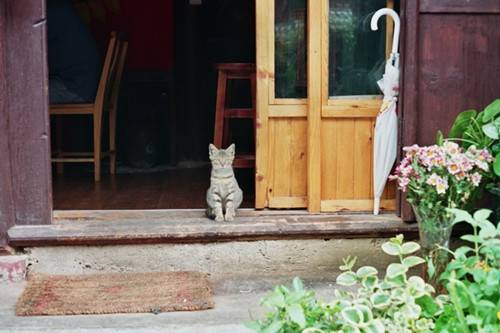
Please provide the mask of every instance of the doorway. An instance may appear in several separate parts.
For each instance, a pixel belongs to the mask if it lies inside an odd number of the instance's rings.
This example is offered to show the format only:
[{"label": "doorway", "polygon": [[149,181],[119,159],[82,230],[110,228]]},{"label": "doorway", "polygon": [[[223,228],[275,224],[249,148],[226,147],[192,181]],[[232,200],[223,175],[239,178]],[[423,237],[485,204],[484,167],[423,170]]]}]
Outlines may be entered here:
[{"label": "doorway", "polygon": [[[61,174],[53,166],[53,194],[55,210],[104,209],[180,209],[205,207],[205,193],[210,181],[210,166],[208,160],[208,144],[212,142],[213,134],[217,79],[215,64],[233,62],[255,63],[255,27],[254,2],[249,0],[230,1],[224,0],[191,1],[183,0],[150,0],[147,5],[132,0],[72,0],[72,5],[98,44],[101,54],[105,53],[110,31],[119,31],[127,35],[128,45],[127,60],[120,89],[117,126],[117,175],[107,175],[107,160],[102,167],[103,176],[100,182],[93,182],[93,168],[91,164],[66,164]],[[81,118],[64,120],[64,149],[84,151],[91,149],[91,120]],[[239,151],[254,151],[252,123],[236,120],[231,122],[232,138]],[[243,207],[254,207],[254,169],[236,169],[236,177],[244,193]],[[251,102],[248,83],[235,81],[232,85],[232,99],[238,108]],[[103,138],[107,136],[105,123]],[[47,23],[50,32],[50,14]]]}]

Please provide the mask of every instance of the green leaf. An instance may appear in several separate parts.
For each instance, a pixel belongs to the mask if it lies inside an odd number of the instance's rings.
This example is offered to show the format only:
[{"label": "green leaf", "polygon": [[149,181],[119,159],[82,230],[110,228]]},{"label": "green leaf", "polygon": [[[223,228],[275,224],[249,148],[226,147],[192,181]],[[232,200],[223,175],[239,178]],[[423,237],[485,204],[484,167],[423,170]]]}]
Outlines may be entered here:
[{"label": "green leaf", "polygon": [[436,135],[436,144],[439,146],[443,146],[444,142],[444,136],[443,134],[439,129]]},{"label": "green leaf", "polygon": [[362,279],[369,276],[375,276],[379,273],[378,272],[374,267],[368,266],[362,266],[364,267],[360,267],[357,271],[356,274],[358,278]]},{"label": "green leaf", "polygon": [[381,320],[382,319],[374,319],[369,325],[363,329],[363,332],[368,333],[383,333],[385,332],[385,328]]},{"label": "green leaf", "polygon": [[293,286],[295,291],[299,291],[299,292],[304,290],[304,286],[303,283],[300,278],[296,277],[293,280]]},{"label": "green leaf", "polygon": [[257,321],[251,321],[253,322],[248,322],[244,323],[244,326],[254,331],[259,332],[260,332],[261,328],[261,326],[259,322]]},{"label": "green leaf", "polygon": [[479,317],[472,315],[467,315],[466,319],[466,323],[469,325],[481,325],[482,323],[481,317],[480,319]]},{"label": "green leaf", "polygon": [[390,304],[390,297],[388,294],[384,293],[376,293],[370,296],[370,300],[373,305],[373,307],[379,309],[383,309],[389,306]]},{"label": "green leaf", "polygon": [[356,326],[360,325],[363,321],[363,313],[355,307],[349,307],[344,309],[340,312],[345,321],[351,324]]},{"label": "green leaf", "polygon": [[368,276],[362,280],[362,285],[367,289],[373,289],[376,285],[378,281],[378,280],[377,276]]},{"label": "green leaf", "polygon": [[499,139],[499,131],[497,127],[492,123],[488,123],[488,124],[482,126],[482,129],[485,135],[492,139],[497,140]]},{"label": "green leaf", "polygon": [[408,269],[403,265],[398,263],[391,263],[387,268],[386,272],[386,276],[390,279],[394,278],[407,272]]},{"label": "green leaf", "polygon": [[454,251],[455,257],[458,258],[463,258],[470,252],[474,250],[470,247],[466,246],[462,246]]},{"label": "green leaf", "polygon": [[382,249],[386,254],[394,256],[398,256],[400,254],[401,250],[401,246],[397,244],[390,242],[386,242],[382,244]]},{"label": "green leaf", "polygon": [[439,307],[432,297],[428,295],[425,295],[415,300],[416,304],[420,306],[426,315],[431,316],[433,316],[439,309]]},{"label": "green leaf", "polygon": [[482,238],[478,236],[472,235],[464,235],[460,237],[463,241],[464,240],[474,243],[480,243],[482,242]]},{"label": "green leaf", "polygon": [[481,209],[477,211],[476,211],[473,216],[476,221],[486,221],[489,217],[491,215],[492,211],[487,209]]},{"label": "green leaf", "polygon": [[407,255],[415,252],[419,250],[420,249],[420,245],[418,243],[414,242],[406,242],[408,243],[404,243],[401,247],[402,251],[400,252],[404,255]]},{"label": "green leaf", "polygon": [[280,292],[278,288],[275,291],[263,300],[263,304],[269,307],[274,307],[281,308],[286,306],[284,295]]},{"label": "green leaf", "polygon": [[415,256],[410,256],[405,258],[404,257],[402,264],[407,268],[409,268],[425,263],[425,260],[419,257]]},{"label": "green leaf", "polygon": [[448,208],[447,211],[453,214],[454,214],[454,219],[453,224],[455,224],[461,222],[467,222],[475,226],[475,222],[473,218],[467,211],[453,208]]},{"label": "green leaf", "polygon": [[496,175],[500,177],[500,153],[496,155],[495,160],[493,163],[493,169]]},{"label": "green leaf", "polygon": [[433,258],[426,257],[427,267],[427,272],[428,278],[433,278],[435,274],[436,271],[434,263],[432,259]]},{"label": "green leaf", "polygon": [[283,325],[283,322],[279,320],[276,320],[264,330],[263,329],[263,333],[278,333],[281,329]]},{"label": "green leaf", "polygon": [[448,136],[451,138],[460,138],[467,127],[471,124],[471,120],[477,115],[477,111],[475,110],[470,109],[462,112],[457,116],[453,124]]},{"label": "green leaf", "polygon": [[351,270],[352,268],[355,264],[357,260],[357,257],[353,257],[349,256],[347,258],[343,258],[343,261],[344,265],[339,266],[340,270],[345,271]]},{"label": "green leaf", "polygon": [[348,271],[349,272],[344,272],[337,277],[336,282],[337,284],[345,286],[351,286],[357,283],[357,277],[355,273]]},{"label": "green leaf", "polygon": [[297,324],[300,328],[304,328],[306,323],[305,315],[303,309],[300,305],[300,304],[295,303],[288,307],[287,311],[291,321]]},{"label": "green leaf", "polygon": [[373,315],[369,307],[365,305],[363,305],[359,304],[361,305],[356,305],[356,308],[362,313],[363,317],[363,322],[366,323],[367,323],[373,320]]},{"label": "green leaf", "polygon": [[498,115],[500,115],[500,99],[497,99],[494,101],[485,108],[483,112],[483,120],[487,122],[491,120],[497,116]]},{"label": "green leaf", "polygon": [[479,236],[484,239],[497,237],[496,236],[497,234],[496,228],[494,224],[488,221],[484,221],[480,223],[481,229],[479,233]]}]

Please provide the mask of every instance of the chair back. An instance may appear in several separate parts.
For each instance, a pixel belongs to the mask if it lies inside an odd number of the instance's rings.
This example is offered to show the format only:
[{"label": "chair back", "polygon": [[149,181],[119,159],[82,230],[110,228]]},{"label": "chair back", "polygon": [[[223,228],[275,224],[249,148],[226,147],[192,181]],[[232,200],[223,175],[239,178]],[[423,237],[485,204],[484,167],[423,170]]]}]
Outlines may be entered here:
[{"label": "chair back", "polygon": [[106,96],[106,92],[109,88],[110,84],[110,80],[116,66],[117,60],[117,50],[119,46],[118,36],[116,32],[111,32],[107,50],[106,53],[98,86],[96,95],[95,104],[98,109],[102,110],[105,100]]},{"label": "chair back", "polygon": [[110,86],[109,97],[108,101],[110,107],[116,108],[118,103],[119,91],[121,81],[123,74],[127,54],[128,46],[128,42],[119,40],[119,46],[116,51],[116,63],[112,71],[113,72],[110,76],[111,83]]}]

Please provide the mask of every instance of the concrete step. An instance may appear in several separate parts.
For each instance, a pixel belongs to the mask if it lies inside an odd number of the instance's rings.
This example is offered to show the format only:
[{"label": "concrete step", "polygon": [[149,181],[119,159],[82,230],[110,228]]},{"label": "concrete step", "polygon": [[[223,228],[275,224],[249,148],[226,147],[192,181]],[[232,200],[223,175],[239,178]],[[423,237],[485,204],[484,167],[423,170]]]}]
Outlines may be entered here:
[{"label": "concrete step", "polygon": [[319,280],[325,277],[334,277],[338,272],[338,268],[342,263],[342,258],[352,255],[357,256],[359,265],[371,265],[381,268],[385,267],[392,259],[381,251],[380,247],[385,238],[363,238],[359,239],[324,239],[239,241],[219,243],[161,244],[98,246],[50,246],[25,248],[28,264],[28,271],[51,274],[75,274],[117,272],[173,271],[188,270],[205,272],[211,275],[214,280],[246,278],[253,276],[264,277],[290,277],[297,276]]}]

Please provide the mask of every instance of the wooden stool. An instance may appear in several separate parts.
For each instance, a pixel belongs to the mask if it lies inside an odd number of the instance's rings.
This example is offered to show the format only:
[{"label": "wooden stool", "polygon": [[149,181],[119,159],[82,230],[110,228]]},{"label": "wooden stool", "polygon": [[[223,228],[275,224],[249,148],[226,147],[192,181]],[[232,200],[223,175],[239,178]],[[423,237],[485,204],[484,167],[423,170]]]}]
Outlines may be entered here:
[{"label": "wooden stool", "polygon": [[[218,78],[217,95],[215,119],[214,136],[213,144],[219,148],[227,148],[231,137],[230,128],[230,119],[252,119],[253,123],[253,139],[255,143],[256,99],[256,86],[255,65],[246,63],[222,63],[214,65],[218,72]],[[251,98],[252,108],[230,108],[226,107],[226,100],[227,82],[230,80],[249,80],[251,89]],[[255,154],[237,154],[233,163],[233,168],[255,168]]]}]

